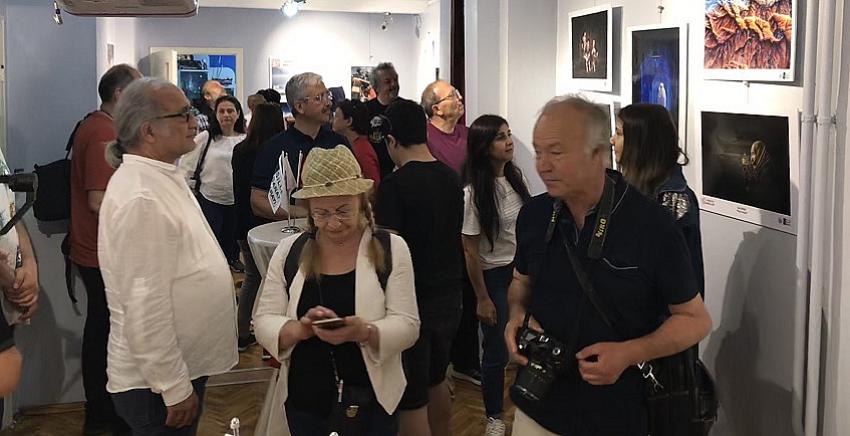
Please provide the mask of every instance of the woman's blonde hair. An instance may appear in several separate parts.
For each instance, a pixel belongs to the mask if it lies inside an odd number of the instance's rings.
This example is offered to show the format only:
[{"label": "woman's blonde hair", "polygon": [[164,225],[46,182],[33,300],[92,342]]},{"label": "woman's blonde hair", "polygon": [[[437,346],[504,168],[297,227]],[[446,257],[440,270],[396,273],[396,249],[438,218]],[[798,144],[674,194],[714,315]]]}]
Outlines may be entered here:
[{"label": "woman's blonde hair", "polygon": [[[311,214],[308,212],[308,222],[312,236],[305,244],[299,261],[299,265],[304,274],[306,279],[312,278],[316,280],[320,280],[322,268],[322,256],[315,239],[318,229]],[[376,228],[374,218],[372,207],[367,193],[363,193],[356,196],[359,198],[361,206],[360,208],[361,212],[358,227],[362,229],[368,228],[374,234]],[[373,236],[369,242],[368,254],[369,258],[377,273],[381,273],[385,272],[385,258],[386,254],[380,242]]]}]

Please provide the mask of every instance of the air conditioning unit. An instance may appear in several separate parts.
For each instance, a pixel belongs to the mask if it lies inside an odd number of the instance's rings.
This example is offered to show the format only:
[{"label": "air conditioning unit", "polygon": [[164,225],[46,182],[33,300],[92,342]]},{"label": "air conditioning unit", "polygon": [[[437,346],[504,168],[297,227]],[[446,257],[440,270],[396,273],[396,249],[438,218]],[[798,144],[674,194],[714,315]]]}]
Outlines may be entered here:
[{"label": "air conditioning unit", "polygon": [[60,7],[70,14],[82,16],[105,16],[124,17],[137,16],[176,17],[187,17],[196,15],[198,10],[198,0],[57,0]]}]

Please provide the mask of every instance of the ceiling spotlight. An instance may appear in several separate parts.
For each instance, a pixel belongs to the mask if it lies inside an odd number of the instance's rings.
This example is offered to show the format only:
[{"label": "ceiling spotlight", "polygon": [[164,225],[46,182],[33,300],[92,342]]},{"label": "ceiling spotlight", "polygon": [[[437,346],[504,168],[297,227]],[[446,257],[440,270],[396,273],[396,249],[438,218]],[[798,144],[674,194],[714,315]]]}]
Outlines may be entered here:
[{"label": "ceiling spotlight", "polygon": [[380,30],[384,31],[388,30],[388,28],[393,22],[393,18],[390,12],[386,12],[385,11],[383,20],[380,26]]},{"label": "ceiling spotlight", "polygon": [[58,5],[56,1],[53,2],[54,9],[54,13],[53,18],[54,22],[58,25],[62,25],[63,23],[63,19],[61,16],[61,10]]},{"label": "ceiling spotlight", "polygon": [[306,0],[285,0],[281,8],[282,13],[289,18],[294,17],[300,10],[306,2]]}]

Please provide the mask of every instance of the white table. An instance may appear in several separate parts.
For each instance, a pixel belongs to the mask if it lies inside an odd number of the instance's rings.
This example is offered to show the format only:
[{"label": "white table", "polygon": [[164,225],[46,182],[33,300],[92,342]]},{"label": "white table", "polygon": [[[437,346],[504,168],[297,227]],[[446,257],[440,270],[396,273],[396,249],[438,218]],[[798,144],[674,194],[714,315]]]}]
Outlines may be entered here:
[{"label": "white table", "polygon": [[[260,274],[264,278],[267,272],[270,259],[282,239],[293,234],[281,231],[290,224],[287,220],[260,225],[248,231],[247,239],[251,252]],[[275,383],[279,375],[279,370],[274,368],[274,373],[270,380],[256,429],[259,435],[269,430],[269,420],[274,402]],[[307,218],[293,219],[293,225],[305,230],[308,228]],[[255,307],[259,299],[259,294],[255,301]],[[288,434],[288,430],[284,430],[284,434]],[[260,292],[263,290],[261,285]]]},{"label": "white table", "polygon": [[[279,221],[258,226],[252,229],[248,232],[247,239],[253,258],[262,277],[265,277],[271,257],[282,239],[292,234],[282,232],[283,228],[289,225],[287,221]],[[293,224],[303,230],[308,228],[307,218],[293,219]]]}]

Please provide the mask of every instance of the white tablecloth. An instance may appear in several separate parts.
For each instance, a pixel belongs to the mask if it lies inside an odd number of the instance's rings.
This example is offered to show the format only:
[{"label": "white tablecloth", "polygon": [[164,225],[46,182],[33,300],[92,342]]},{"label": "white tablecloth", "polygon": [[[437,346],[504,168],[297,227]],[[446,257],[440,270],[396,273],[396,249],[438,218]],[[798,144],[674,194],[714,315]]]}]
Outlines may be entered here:
[{"label": "white tablecloth", "polygon": [[[281,240],[293,233],[282,233],[283,228],[289,225],[288,220],[270,223],[255,227],[248,232],[247,239],[253,257],[261,276],[265,277],[270,259]],[[256,429],[256,435],[289,435],[288,429],[271,429],[269,421],[272,405],[276,403],[273,399],[275,390],[275,383],[280,372],[276,368],[269,384]],[[293,224],[303,230],[307,229],[307,219],[294,219]],[[259,299],[259,294],[255,304]]]},{"label": "white tablecloth", "polygon": [[[292,234],[282,232],[282,229],[288,225],[288,221],[279,221],[270,223],[255,227],[248,232],[247,239],[256,265],[262,277],[264,277],[268,269],[268,264],[275,250],[283,238]],[[307,228],[307,220],[303,218],[293,220],[294,225],[303,230]]]}]

